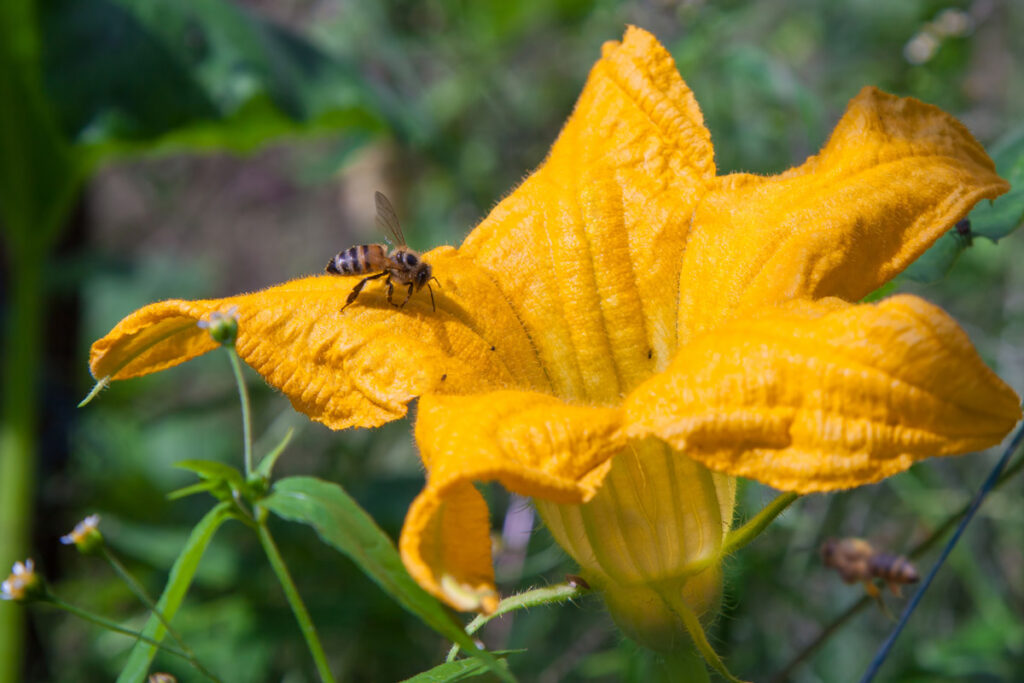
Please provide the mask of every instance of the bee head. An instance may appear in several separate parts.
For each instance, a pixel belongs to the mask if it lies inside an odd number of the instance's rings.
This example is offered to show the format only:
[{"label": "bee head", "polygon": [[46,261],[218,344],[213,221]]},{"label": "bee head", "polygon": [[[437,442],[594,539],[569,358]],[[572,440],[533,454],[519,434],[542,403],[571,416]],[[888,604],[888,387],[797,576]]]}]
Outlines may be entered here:
[{"label": "bee head", "polygon": [[432,277],[432,270],[430,265],[423,261],[419,260],[413,275],[414,286],[417,291],[423,287]]}]

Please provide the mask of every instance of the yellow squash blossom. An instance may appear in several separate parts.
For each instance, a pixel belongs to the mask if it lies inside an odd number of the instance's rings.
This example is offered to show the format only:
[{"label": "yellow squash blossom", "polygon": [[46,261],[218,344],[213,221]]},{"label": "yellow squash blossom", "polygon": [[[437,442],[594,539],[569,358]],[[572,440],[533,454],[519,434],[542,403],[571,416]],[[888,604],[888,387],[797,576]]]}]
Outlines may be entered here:
[{"label": "yellow squash blossom", "polygon": [[386,303],[384,287],[371,283],[345,312],[339,312],[357,277],[312,276],[230,299],[157,302],[128,316],[92,347],[91,370],[100,379],[125,379],[164,369],[216,348],[197,321],[236,306],[238,354],[302,412],[334,429],[377,426],[405,415],[410,401],[420,397],[414,434],[427,472],[426,486],[410,508],[399,542],[406,568],[425,589],[456,608],[489,612],[496,604],[488,509],[474,483],[493,481],[534,500],[545,522],[629,634],[654,647],[672,647],[688,615],[714,615],[720,595],[722,543],[733,521],[736,475],[794,492],[832,491],[878,481],[930,456],[962,453],[998,443],[1020,417],[1018,397],[980,359],[963,331],[940,309],[914,296],[897,296],[872,305],[856,303],[905,268],[977,203],[1007,191],[985,152],[962,125],[935,107],[867,88],[854,98],[823,150],[798,167],[773,177],[716,174],[710,137],[696,103],[666,50],[648,33],[631,27],[621,43],[608,42],[550,156],[456,248],[444,246],[423,254],[440,282],[435,312],[421,291],[401,310]]}]

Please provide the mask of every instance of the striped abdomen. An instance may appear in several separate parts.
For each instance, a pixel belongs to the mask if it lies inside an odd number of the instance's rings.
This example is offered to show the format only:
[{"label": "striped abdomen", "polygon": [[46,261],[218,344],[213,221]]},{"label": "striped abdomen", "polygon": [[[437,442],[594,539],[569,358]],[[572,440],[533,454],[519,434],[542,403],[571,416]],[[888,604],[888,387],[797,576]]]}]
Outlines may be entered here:
[{"label": "striped abdomen", "polygon": [[354,275],[383,270],[387,261],[387,251],[385,245],[375,244],[353,246],[335,255],[326,266],[326,272],[341,275]]},{"label": "striped abdomen", "polygon": [[871,575],[893,584],[903,584],[914,583],[919,580],[919,575],[913,564],[905,557],[877,552],[869,561],[868,569]]}]

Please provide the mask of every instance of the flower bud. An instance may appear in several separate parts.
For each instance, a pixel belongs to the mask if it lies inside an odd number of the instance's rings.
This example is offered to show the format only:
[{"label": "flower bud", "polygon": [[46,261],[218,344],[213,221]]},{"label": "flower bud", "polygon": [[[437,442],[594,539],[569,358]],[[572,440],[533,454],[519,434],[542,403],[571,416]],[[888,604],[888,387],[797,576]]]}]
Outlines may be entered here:
[{"label": "flower bud", "polygon": [[70,533],[59,538],[62,544],[69,545],[74,544],[79,551],[84,554],[93,554],[103,545],[103,538],[98,529],[99,515],[93,514],[80,521]]},{"label": "flower bud", "polygon": [[614,621],[627,636],[646,647],[660,651],[672,651],[691,639],[680,614],[694,614],[704,626],[716,617],[720,607],[723,582],[721,563],[724,536],[731,525],[735,498],[735,478],[713,472],[658,440],[649,439],[634,443],[616,455],[611,468],[596,496],[584,505],[566,505],[537,500],[537,508],[558,543],[580,564],[580,573],[603,597]]},{"label": "flower bud", "polygon": [[216,311],[211,313],[208,320],[201,320],[197,323],[199,327],[207,330],[213,339],[222,345],[227,346],[234,346],[237,337],[238,323],[236,311],[238,307],[232,306],[225,312]]},{"label": "flower bud", "polygon": [[7,579],[0,584],[0,599],[21,602],[29,602],[41,597],[45,593],[42,579],[34,572],[34,563],[32,559],[26,559],[24,563],[20,562],[15,562],[12,568],[12,572]]}]

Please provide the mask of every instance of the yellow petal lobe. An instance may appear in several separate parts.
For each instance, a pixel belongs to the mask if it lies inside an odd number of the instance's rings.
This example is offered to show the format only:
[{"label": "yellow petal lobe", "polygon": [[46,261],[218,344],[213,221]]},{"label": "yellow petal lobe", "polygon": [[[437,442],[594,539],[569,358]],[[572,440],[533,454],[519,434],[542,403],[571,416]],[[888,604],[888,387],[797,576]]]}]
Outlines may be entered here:
[{"label": "yellow petal lobe", "polygon": [[856,302],[904,269],[983,198],[994,198],[1010,189],[1008,184],[996,175],[993,162],[962,124],[935,107],[910,98],[900,98],[866,87],[851,103],[822,152],[799,167],[772,178],[741,174],[721,177],[703,199],[694,216],[681,273],[679,318],[681,343],[740,312],[799,298],[837,297]]},{"label": "yellow petal lobe", "polygon": [[710,137],[691,91],[683,82],[670,55],[650,33],[630,27],[621,43],[607,42],[570,117],[544,164],[486,218],[467,238],[460,250],[492,275],[529,332],[557,395],[571,400],[611,404],[670,358],[675,344],[677,294],[675,290],[688,221],[698,198],[715,174]]},{"label": "yellow petal lobe", "polygon": [[255,293],[222,299],[194,301],[173,300],[152,304],[128,316],[91,349],[91,368],[94,376],[123,379],[161,370],[216,348],[216,343],[196,323],[214,313],[235,309],[239,322],[236,348],[240,356],[269,382],[288,396],[295,408],[334,429],[376,426],[406,414],[406,403],[426,391],[463,393],[497,387],[543,388],[549,385],[527,334],[489,277],[449,246],[424,254],[442,284],[435,292],[437,311],[432,310],[427,292],[417,292],[402,310],[386,303],[384,286],[371,282],[343,313],[340,309],[359,277],[316,276],[299,279]]},{"label": "yellow petal lobe", "polygon": [[427,472],[427,485],[409,509],[400,540],[402,558],[411,575],[428,591],[457,608],[486,611],[488,599],[495,595],[490,547],[490,527],[486,504],[471,482],[499,481],[505,488],[523,495],[563,503],[580,503],[593,497],[610,466],[610,458],[626,442],[620,431],[620,413],[616,409],[568,404],[550,395],[518,391],[498,391],[464,396],[427,394],[420,399],[415,434]]},{"label": "yellow petal lobe", "polygon": [[841,301],[797,302],[750,319],[733,321],[681,348],[671,366],[626,397],[625,408],[630,436],[656,435],[712,469],[755,479],[779,489],[805,493],[841,489],[874,482],[904,470],[918,460],[932,456],[963,453],[997,444],[1021,417],[1019,398],[981,361],[964,332],[940,309],[914,296],[897,296],[874,305],[850,305]]}]

